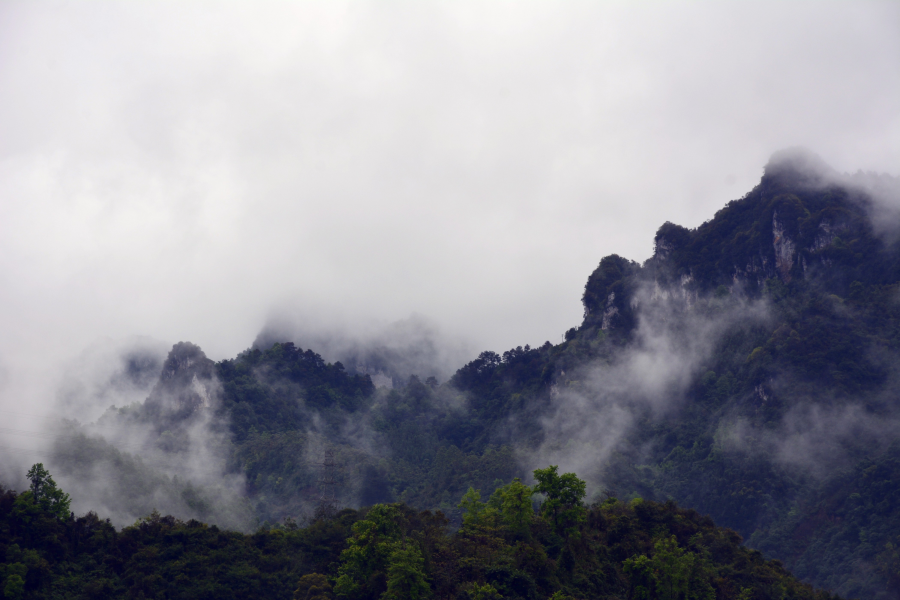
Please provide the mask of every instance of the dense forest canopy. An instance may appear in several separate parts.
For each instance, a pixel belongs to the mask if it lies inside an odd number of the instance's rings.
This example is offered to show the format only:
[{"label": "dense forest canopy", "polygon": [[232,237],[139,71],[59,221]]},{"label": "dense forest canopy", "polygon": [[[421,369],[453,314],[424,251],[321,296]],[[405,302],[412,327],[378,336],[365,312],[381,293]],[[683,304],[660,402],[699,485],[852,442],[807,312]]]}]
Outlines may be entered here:
[{"label": "dense forest canopy", "polygon": [[[766,561],[760,553],[743,547],[737,533],[714,526],[710,519],[668,503],[662,504],[635,499],[627,503],[612,497],[587,507],[582,502],[586,483],[571,473],[559,474],[555,465],[535,472],[536,487],[525,486],[517,479],[496,489],[485,503],[471,487],[460,503],[466,512],[461,528],[451,534],[443,512],[417,511],[403,504],[379,504],[360,510],[323,505],[303,528],[291,520],[247,534],[226,531],[194,520],[185,522],[155,512],[120,531],[91,512],[81,518],[62,510],[65,496],[40,463],[29,472],[38,487],[20,494],[0,488],[0,549],[6,558],[0,568],[5,598],[255,598],[372,600],[546,598],[740,599],[792,598],[814,600],[838,599],[795,579],[776,561]],[[543,499],[537,512],[533,509],[535,493]]]}]

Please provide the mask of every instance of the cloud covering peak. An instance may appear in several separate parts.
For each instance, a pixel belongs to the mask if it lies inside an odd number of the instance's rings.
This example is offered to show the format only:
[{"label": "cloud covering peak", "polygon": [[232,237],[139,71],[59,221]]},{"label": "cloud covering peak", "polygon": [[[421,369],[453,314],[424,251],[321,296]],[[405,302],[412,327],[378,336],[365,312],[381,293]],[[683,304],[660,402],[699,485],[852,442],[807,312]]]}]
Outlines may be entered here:
[{"label": "cloud covering peak", "polygon": [[652,254],[652,232],[666,219],[693,226],[758,180],[760,166],[774,149],[800,143],[816,150],[839,170],[896,170],[900,97],[898,7],[892,3],[815,4],[695,3],[648,6],[609,3],[388,5],[373,2],[194,5],[153,4],[4,3],[0,9],[0,253],[2,402],[43,402],[53,393],[56,366],[99,338],[147,335],[164,341],[192,340],[218,360],[247,348],[275,306],[396,321],[418,312],[479,347],[503,348],[555,339],[581,317],[578,296],[598,257],[617,252],[639,260]]}]

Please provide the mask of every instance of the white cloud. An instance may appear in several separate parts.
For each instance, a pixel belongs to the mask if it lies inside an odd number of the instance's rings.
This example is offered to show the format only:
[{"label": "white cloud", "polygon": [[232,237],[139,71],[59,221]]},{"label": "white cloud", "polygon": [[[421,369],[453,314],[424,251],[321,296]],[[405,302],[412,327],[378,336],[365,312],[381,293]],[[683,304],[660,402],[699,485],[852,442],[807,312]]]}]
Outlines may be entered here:
[{"label": "white cloud", "polygon": [[248,347],[273,306],[330,306],[349,314],[395,321],[417,311],[488,349],[543,343],[580,321],[583,282],[602,256],[615,252],[639,260],[650,255],[654,230],[666,219],[693,227],[754,185],[769,154],[784,146],[805,144],[841,171],[895,170],[900,161],[900,8],[894,3],[490,3],[127,3],[5,4],[0,7],[0,291],[3,332],[0,365],[8,374],[1,402],[43,401],[53,386],[46,372],[102,336],[149,335],[157,339],[194,341],[218,359]]}]

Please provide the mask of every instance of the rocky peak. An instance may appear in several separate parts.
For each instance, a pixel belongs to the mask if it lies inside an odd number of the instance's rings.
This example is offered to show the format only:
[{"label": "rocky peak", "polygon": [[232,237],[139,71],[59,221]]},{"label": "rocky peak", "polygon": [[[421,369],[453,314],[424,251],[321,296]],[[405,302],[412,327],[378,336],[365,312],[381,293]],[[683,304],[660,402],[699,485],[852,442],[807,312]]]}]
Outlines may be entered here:
[{"label": "rocky peak", "polygon": [[771,186],[790,188],[820,188],[840,179],[840,175],[818,155],[805,148],[799,147],[792,147],[774,153],[765,167],[762,182]]},{"label": "rocky peak", "polygon": [[184,378],[187,373],[193,374],[199,370],[205,374],[210,372],[212,361],[207,358],[200,347],[189,342],[179,342],[173,346],[164,363],[161,374],[161,379],[165,381]]},{"label": "rocky peak", "polygon": [[691,231],[684,227],[669,222],[665,222],[656,233],[654,241],[654,258],[661,260],[665,260],[675,251],[688,245],[691,240]]},{"label": "rocky peak", "polygon": [[189,342],[180,342],[174,345],[163,365],[160,378],[147,400],[147,405],[157,410],[161,410],[190,413],[200,408],[209,406],[213,393],[215,377],[215,363],[207,357],[200,347]]}]

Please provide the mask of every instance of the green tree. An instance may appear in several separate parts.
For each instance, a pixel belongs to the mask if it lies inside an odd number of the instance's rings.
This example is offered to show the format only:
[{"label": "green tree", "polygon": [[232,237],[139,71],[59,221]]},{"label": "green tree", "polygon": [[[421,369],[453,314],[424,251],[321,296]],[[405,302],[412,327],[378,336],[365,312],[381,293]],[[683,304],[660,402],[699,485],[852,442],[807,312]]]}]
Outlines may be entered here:
[{"label": "green tree", "polygon": [[632,597],[636,600],[650,600],[652,591],[655,586],[655,580],[652,561],[645,555],[641,555],[626,559],[623,565],[623,570],[625,574],[629,576],[632,589]]},{"label": "green tree", "polygon": [[491,585],[487,583],[480,585],[478,583],[474,583],[469,591],[470,600],[499,600],[501,597],[498,591]]},{"label": "green tree", "polygon": [[70,497],[57,487],[56,483],[41,463],[37,463],[28,471],[27,476],[31,482],[30,489],[34,499],[42,508],[55,514],[62,519],[68,518],[70,511]]},{"label": "green tree", "polygon": [[387,590],[382,598],[386,600],[420,600],[430,597],[431,590],[426,578],[423,556],[416,544],[406,540],[406,541],[394,543],[394,548],[388,559],[387,578]]},{"label": "green tree", "polygon": [[488,507],[486,503],[482,502],[480,492],[472,487],[470,487],[457,506],[464,511],[463,518],[464,525],[475,525],[483,522]]},{"label": "green tree", "polygon": [[6,581],[4,587],[4,597],[10,599],[18,599],[23,597],[24,593],[24,580],[19,574],[12,574],[6,578]]},{"label": "green tree", "polygon": [[653,557],[641,555],[624,560],[623,570],[630,578],[634,598],[640,600],[714,600],[715,592],[709,582],[705,561],[703,557],[679,547],[675,535],[655,541]]},{"label": "green tree", "polygon": [[573,473],[567,473],[559,475],[557,466],[550,466],[545,469],[538,469],[533,472],[537,483],[533,489],[533,493],[542,493],[546,495],[546,499],[541,506],[541,514],[550,519],[557,532],[564,535],[567,539],[572,534],[577,534],[577,526],[586,520],[586,511],[582,501],[586,493],[586,483]]},{"label": "green tree", "polygon": [[333,597],[332,588],[325,576],[318,573],[311,573],[299,578],[298,586],[293,595],[294,600],[331,600]]},{"label": "green tree", "polygon": [[494,508],[499,514],[504,526],[516,534],[527,534],[534,512],[532,505],[533,490],[528,486],[522,484],[519,478],[515,478],[510,484],[497,488],[488,501],[488,506]]},{"label": "green tree", "polygon": [[333,590],[337,596],[352,599],[367,597],[378,597],[386,588],[386,573],[391,557],[402,537],[401,523],[403,516],[397,505],[377,504],[371,508],[365,519],[355,523],[352,528],[353,534],[347,541],[348,547],[341,553],[337,579]]},{"label": "green tree", "polygon": [[692,554],[679,547],[674,536],[657,540],[654,546],[653,566],[656,579],[656,585],[658,596],[661,600],[680,600],[687,597],[688,591],[696,557]]},{"label": "green tree", "polygon": [[61,520],[66,520],[71,517],[70,508],[70,497],[57,487],[56,483],[41,463],[37,463],[28,471],[27,476],[30,481],[30,489],[17,497],[15,511],[18,516],[27,522],[33,520],[41,512],[50,514]]}]

